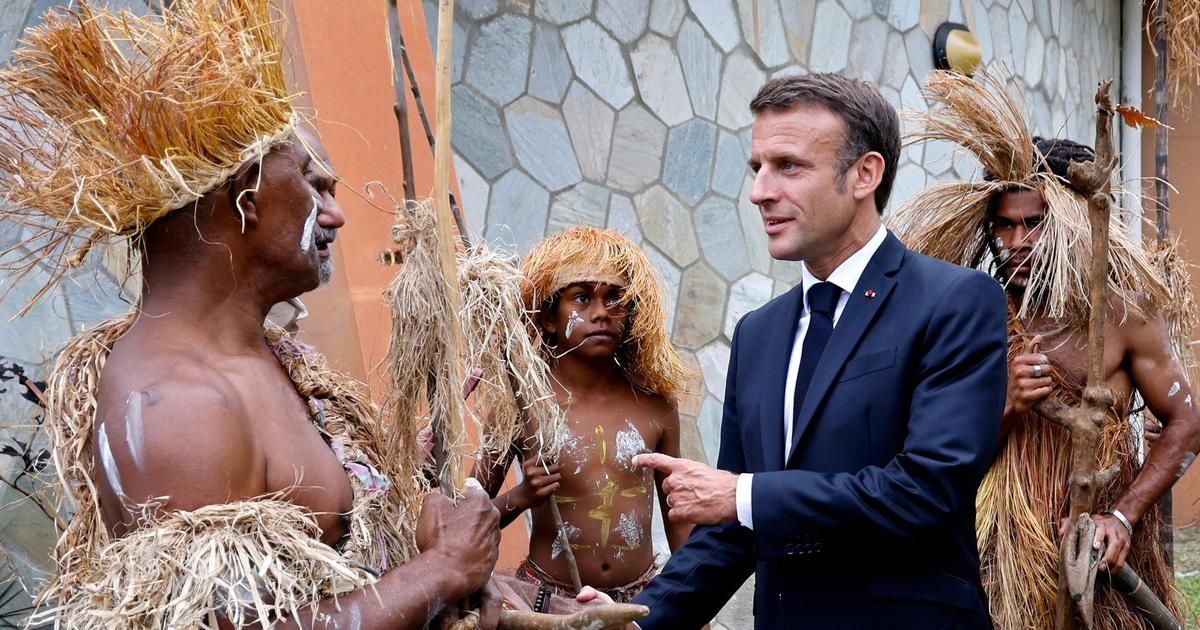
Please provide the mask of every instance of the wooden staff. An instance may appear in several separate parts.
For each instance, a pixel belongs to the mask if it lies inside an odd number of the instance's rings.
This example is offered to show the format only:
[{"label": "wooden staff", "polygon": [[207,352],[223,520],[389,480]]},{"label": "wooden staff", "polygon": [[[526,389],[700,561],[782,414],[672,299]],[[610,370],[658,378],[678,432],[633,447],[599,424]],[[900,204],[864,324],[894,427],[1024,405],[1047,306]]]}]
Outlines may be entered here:
[{"label": "wooden staff", "polygon": [[407,203],[416,199],[415,180],[412,163],[412,149],[407,112],[407,99],[404,92],[404,73],[402,69],[407,63],[406,54],[403,44],[403,35],[398,13],[397,0],[390,0],[388,9],[389,19],[389,46],[391,54],[394,86],[394,99],[393,111],[398,124],[404,183],[404,198]]}]

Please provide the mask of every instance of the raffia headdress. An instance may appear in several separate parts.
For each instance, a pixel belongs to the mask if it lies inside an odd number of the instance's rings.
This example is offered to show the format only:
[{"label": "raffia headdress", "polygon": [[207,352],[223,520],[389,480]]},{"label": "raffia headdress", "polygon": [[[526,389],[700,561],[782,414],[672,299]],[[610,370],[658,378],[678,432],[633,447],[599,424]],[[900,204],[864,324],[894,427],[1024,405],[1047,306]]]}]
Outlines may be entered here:
[{"label": "raffia headdress", "polygon": [[99,9],[82,0],[75,9],[50,10],[41,25],[28,30],[0,77],[0,215],[32,228],[36,259],[19,262],[23,271],[40,261],[55,271],[47,288],[73,266],[80,264],[93,245],[115,236],[139,236],[149,224],[173,210],[193,202],[228,179],[242,163],[263,157],[270,148],[289,139],[296,123],[292,94],[285,84],[278,16],[273,16],[268,0],[178,0],[165,7],[159,16],[142,17]]},{"label": "raffia headdress", "polygon": [[[934,71],[925,84],[925,95],[934,105],[926,112],[908,112],[905,117],[921,126],[906,141],[942,140],[952,142],[976,155],[989,178],[935,184],[922,190],[896,212],[890,223],[897,236],[912,250],[965,266],[979,267],[988,254],[989,201],[996,195],[1014,189],[1036,189],[1047,203],[1028,285],[1017,313],[1023,318],[1038,314],[1073,323],[1085,323],[1090,312],[1087,261],[1091,259],[1091,241],[1086,199],[1044,167],[1045,157],[1038,151],[1017,104],[998,77],[985,74],[977,81],[958,73]],[[1108,281],[1111,296],[1144,295],[1151,312],[1159,312],[1172,298],[1149,254],[1135,242],[1127,226],[1114,216],[1110,226],[1110,271]],[[1143,310],[1144,304],[1127,299],[1124,306],[1132,312]]]},{"label": "raffia headdress", "polygon": [[[527,309],[533,312],[541,310],[548,299],[570,284],[578,282],[604,282],[625,287],[621,300],[632,309],[625,345],[620,356],[628,378],[635,387],[671,399],[681,394],[689,372],[671,343],[666,326],[666,306],[662,288],[651,263],[635,244],[617,232],[584,226],[579,226],[541,241],[524,258],[521,268],[526,280],[523,298]],[[548,362],[552,359],[550,347],[542,343],[543,352]]]}]

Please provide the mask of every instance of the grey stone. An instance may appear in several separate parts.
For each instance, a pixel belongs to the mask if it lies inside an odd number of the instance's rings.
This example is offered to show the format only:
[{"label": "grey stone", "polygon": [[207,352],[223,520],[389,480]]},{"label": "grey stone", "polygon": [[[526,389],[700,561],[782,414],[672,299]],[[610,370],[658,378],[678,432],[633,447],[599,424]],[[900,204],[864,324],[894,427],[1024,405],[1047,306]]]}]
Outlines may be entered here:
[{"label": "grey stone", "polygon": [[[452,46],[451,83],[457,83],[461,80],[467,46],[467,31],[456,18],[453,25]],[[435,61],[437,54],[437,31],[438,11],[437,4],[430,0],[426,0],[424,4],[426,25]],[[456,16],[460,14],[456,6]]]},{"label": "grey stone", "polygon": [[1008,29],[1011,42],[1012,62],[1013,68],[1018,69],[1024,68],[1029,28],[1029,21],[1019,5],[1015,3],[1009,8],[1008,17]]},{"label": "grey stone", "polygon": [[701,248],[706,261],[727,280],[732,281],[743,276],[751,270],[750,264],[736,206],[730,201],[717,197],[710,197],[696,209],[695,218],[697,232]]},{"label": "grey stone", "polygon": [[[680,453],[681,457],[695,461],[707,461],[703,443],[696,425],[696,417],[680,413],[680,428],[681,432],[680,447]],[[698,412],[700,405],[699,400],[696,404]]]},{"label": "grey stone", "polygon": [[1033,10],[1036,22],[1041,32],[1050,35],[1053,31],[1051,12],[1051,2],[1048,0],[1041,0],[1038,2],[1034,3]]},{"label": "grey stone", "polygon": [[675,126],[693,117],[689,99],[681,98],[687,89],[680,63],[669,41],[656,35],[648,35],[642,39],[631,53],[630,57],[643,103],[653,111],[667,126]]},{"label": "grey stone", "polygon": [[575,184],[583,178],[574,153],[566,127],[558,111],[546,104],[526,95],[506,109],[505,118],[516,157],[521,166],[548,190],[556,191]]},{"label": "grey stone", "polygon": [[102,269],[100,262],[94,261],[70,274],[60,284],[61,298],[67,303],[67,311],[64,316],[69,315],[68,321],[72,325],[73,333],[79,333],[129,310],[129,305],[121,300],[121,289]]},{"label": "grey stone", "polygon": [[774,283],[772,295],[773,298],[782,295],[793,287],[787,283],[777,280],[773,280]]},{"label": "grey stone", "polygon": [[637,40],[646,30],[649,11],[649,0],[598,0],[594,18],[609,30],[616,39],[626,44],[630,44]]},{"label": "grey stone", "polygon": [[592,0],[535,0],[534,7],[534,15],[553,24],[562,25],[580,20],[591,12]]},{"label": "grey stone", "polygon": [[768,247],[768,239],[763,225],[759,208],[750,201],[750,193],[753,183],[753,177],[747,176],[744,180],[741,194],[738,198],[738,213],[751,265],[754,270],[761,273],[767,273],[770,269],[772,260]]},{"label": "grey stone", "polygon": [[990,33],[994,48],[993,59],[1011,68],[1012,60],[1012,48],[1009,30],[1008,13],[1001,7],[994,5],[987,11],[988,23],[990,27]]},{"label": "grey stone", "polygon": [[637,192],[649,184],[659,179],[663,149],[666,137],[666,127],[644,108],[636,104],[632,104],[618,114],[613,136],[612,149],[608,169],[608,184],[626,192]]},{"label": "grey stone", "polygon": [[733,50],[741,41],[741,35],[738,24],[737,17],[729,0],[688,0],[688,4],[696,17],[720,48],[727,53]]},{"label": "grey stone", "polygon": [[771,277],[792,286],[800,284],[802,280],[803,268],[802,263],[796,261],[778,260],[772,260],[771,265]]},{"label": "grey stone", "polygon": [[487,222],[487,207],[490,189],[488,184],[465,159],[456,154],[454,158],[455,172],[457,176],[460,195],[458,201],[463,212],[469,233],[472,238],[477,238],[482,234]]},{"label": "grey stone", "polygon": [[937,28],[943,23],[948,21],[949,7],[951,0],[923,0],[920,4],[920,10],[919,23],[922,31],[926,36],[930,38],[934,37]]},{"label": "grey stone", "polygon": [[724,403],[725,384],[730,356],[730,348],[724,341],[717,341],[707,345],[695,353],[700,367],[706,392],[718,402]]},{"label": "grey stone", "polygon": [[634,96],[634,89],[619,44],[596,23],[589,20],[567,27],[562,33],[567,52],[578,78],[588,85],[598,95],[615,108],[623,108]]},{"label": "grey stone", "polygon": [[[686,348],[698,349],[715,340],[721,335],[726,293],[726,285],[710,267],[702,262],[689,268],[684,272],[681,284],[673,342]],[[703,368],[705,359],[698,354]]]},{"label": "grey stone", "polygon": [[870,0],[841,0],[841,4],[849,16],[856,21],[867,17],[874,12]]},{"label": "grey stone", "polygon": [[1041,34],[1036,29],[1030,32],[1029,43],[1028,45],[1029,49],[1026,57],[1025,72],[1024,80],[1031,86],[1037,86],[1042,80],[1042,75],[1045,59],[1045,44]]},{"label": "grey stone", "polygon": [[716,160],[712,175],[711,188],[715,191],[732,199],[737,199],[743,178],[748,173],[747,160],[748,156],[738,138],[732,134],[722,130],[717,143]]},{"label": "grey stone", "polygon": [[503,0],[504,4],[502,8],[505,12],[528,16],[532,11],[532,0]]},{"label": "grey stone", "polygon": [[928,75],[933,69],[932,46],[931,41],[921,29],[915,29],[905,35],[905,44],[912,73],[919,83],[923,83]]},{"label": "grey stone", "polygon": [[613,193],[610,200],[606,227],[624,235],[632,241],[641,244],[643,236],[640,226],[640,222],[631,200],[623,195]]},{"label": "grey stone", "polygon": [[1062,22],[1063,2],[1062,0],[1050,0],[1050,13],[1052,26],[1051,31],[1054,35],[1059,35]]},{"label": "grey stone", "polygon": [[495,14],[499,9],[500,4],[499,0],[459,0],[455,5],[456,12],[461,12],[470,18],[474,21],[481,21]]},{"label": "grey stone", "polygon": [[663,171],[663,184],[677,194],[689,204],[696,204],[707,191],[713,160],[717,130],[713,123],[700,119],[694,119],[673,129],[669,133]]},{"label": "grey stone", "polygon": [[765,81],[765,75],[743,50],[738,50],[727,57],[719,100],[718,123],[730,130],[736,130],[749,125],[753,122],[753,116],[749,109],[749,103]]},{"label": "grey stone", "polygon": [[881,80],[881,86],[891,88],[897,91],[901,88],[909,72],[909,64],[904,39],[900,34],[893,32],[887,35],[886,53]]},{"label": "grey stone", "polygon": [[781,3],[781,13],[788,39],[788,44],[794,59],[803,61],[808,59],[813,26],[815,20],[816,0],[787,0]]},{"label": "grey stone", "polygon": [[857,23],[853,29],[853,35],[850,41],[849,71],[851,75],[872,83],[876,83],[880,81],[886,55],[881,54],[879,43],[886,42],[889,29],[888,24],[879,18],[869,18]]},{"label": "grey stone", "polygon": [[665,190],[660,186],[655,186],[634,198],[634,203],[638,213],[645,238],[680,266],[685,267],[699,258],[698,247],[689,211]]},{"label": "grey stone", "polygon": [[711,396],[706,396],[702,404],[700,413],[697,419],[697,428],[703,445],[707,463],[714,466],[719,455],[721,422],[723,413],[722,403]]},{"label": "grey stone", "polygon": [[486,178],[492,178],[511,168],[513,164],[499,114],[488,102],[466,86],[460,85],[452,89],[452,101],[454,124],[452,130],[452,140],[455,150],[468,161]]},{"label": "grey stone", "polygon": [[766,67],[770,68],[779,66],[791,60],[790,53],[779,6],[779,0],[759,0],[755,2],[736,2],[738,10],[744,39]]},{"label": "grey stone", "polygon": [[0,60],[7,59],[26,26],[26,18],[30,11],[31,0],[10,0],[0,4]]},{"label": "grey stone", "polygon": [[920,111],[928,110],[927,104],[917,82],[910,76],[905,81],[900,93],[902,108]]},{"label": "grey stone", "polygon": [[[0,328],[0,351],[7,359],[30,365],[49,365],[56,350],[75,332],[72,328],[67,305],[60,288],[52,289],[37,301],[26,315],[18,319],[11,318],[27,305],[51,278],[41,267],[33,266],[29,273],[18,281],[12,278],[6,279],[4,300],[0,301],[0,315],[5,323]],[[29,253],[21,248],[9,252],[2,262],[8,264],[28,259]]]},{"label": "grey stone", "polygon": [[606,188],[586,182],[582,182],[573,188],[560,194],[551,205],[547,231],[547,235],[559,233],[578,225],[587,225],[597,227],[605,227],[610,194]]},{"label": "grey stone", "polygon": [[[671,332],[674,328],[682,278],[682,271],[665,256],[652,246],[642,244],[642,250],[657,273],[671,305],[667,309],[667,330]],[[618,196],[614,195],[614,199]]]},{"label": "grey stone", "polygon": [[571,87],[561,109],[584,177],[597,181],[605,180],[615,121],[615,114],[608,105],[580,83],[574,82]]},{"label": "grey stone", "polygon": [[716,117],[721,66],[721,54],[698,24],[689,18],[684,21],[676,40],[676,44],[692,107],[696,115],[712,120]]},{"label": "grey stone", "polygon": [[774,286],[773,279],[755,272],[735,282],[730,290],[729,299],[725,318],[724,333],[727,338],[732,338],[736,324],[744,315],[764,305],[771,299]]},{"label": "grey stone", "polygon": [[886,214],[890,216],[907,201],[926,186],[927,176],[924,170],[918,165],[907,162],[902,162],[898,170],[888,206],[889,210]]},{"label": "grey stone", "polygon": [[669,38],[675,37],[686,14],[687,9],[683,0],[652,0],[649,18],[649,28],[653,31]]},{"label": "grey stone", "polygon": [[[1025,16],[1031,23],[1034,19],[1034,4],[1033,0],[1017,0],[1017,4],[1019,4]],[[1046,0],[1040,0],[1043,2]]]},{"label": "grey stone", "polygon": [[972,15],[977,17],[971,20],[970,28],[980,44],[982,64],[986,64],[994,58],[992,31],[989,23],[987,10],[983,5],[981,0],[961,0],[966,7],[970,7]]},{"label": "grey stone", "polygon": [[959,179],[972,180],[978,177],[982,176],[982,166],[976,157],[969,151],[962,150],[955,151],[953,160],[954,166],[953,170],[955,174]]},{"label": "grey stone", "polygon": [[493,246],[515,251],[522,255],[535,243],[543,238],[547,219],[549,195],[546,190],[519,170],[512,170],[495,183],[491,192],[488,211],[489,219],[485,233],[488,240]]},{"label": "grey stone", "polygon": [[484,24],[472,43],[465,81],[496,104],[506,105],[524,93],[533,23],[527,18],[506,14]]},{"label": "grey stone", "polygon": [[889,5],[887,13],[887,22],[897,30],[903,32],[908,30],[917,25],[920,17],[921,2],[916,2],[905,0],[893,0]]},{"label": "grey stone", "polygon": [[544,24],[539,24],[536,29],[531,59],[528,91],[531,95],[550,102],[560,103],[571,81],[572,69],[560,36],[554,29]]},{"label": "grey stone", "polygon": [[939,139],[932,139],[922,142],[925,146],[923,165],[928,172],[940,175],[946,173],[954,167],[954,154],[956,145],[948,141]]},{"label": "grey stone", "polygon": [[839,72],[844,69],[847,63],[852,24],[851,19],[838,3],[826,2],[817,7],[812,43],[808,60],[809,69],[813,72]]}]

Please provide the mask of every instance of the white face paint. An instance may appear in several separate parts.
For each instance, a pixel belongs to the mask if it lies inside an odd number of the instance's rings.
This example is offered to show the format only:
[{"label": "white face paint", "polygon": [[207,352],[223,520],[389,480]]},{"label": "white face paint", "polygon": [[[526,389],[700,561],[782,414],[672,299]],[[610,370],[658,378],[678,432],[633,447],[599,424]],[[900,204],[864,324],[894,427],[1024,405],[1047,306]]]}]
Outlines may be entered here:
[{"label": "white face paint", "polygon": [[307,252],[313,246],[313,235],[318,213],[318,201],[314,196],[312,199],[313,205],[310,213],[306,220],[304,225],[300,243],[300,252]]},{"label": "white face paint", "polygon": [[144,397],[142,392],[132,392],[127,400],[127,406],[125,420],[125,444],[136,471],[140,471],[144,460],[143,453],[144,444],[143,429],[143,403]]},{"label": "white face paint", "polygon": [[1168,397],[1173,397],[1174,395],[1178,394],[1181,389],[1181,385],[1178,381],[1174,381],[1168,392]]},{"label": "white face paint", "polygon": [[583,318],[579,315],[577,311],[572,310],[567,322],[565,337],[569,339],[572,335],[576,327],[584,322]]},{"label": "white face paint", "polygon": [[632,457],[647,450],[646,444],[641,434],[630,420],[625,420],[625,428],[616,434],[616,461],[628,470],[633,471]]},{"label": "white face paint", "polygon": [[1184,399],[1184,403],[1190,408],[1192,407],[1192,395],[1190,394]]},{"label": "white face paint", "polygon": [[123,501],[126,495],[124,494],[119,473],[110,445],[105,425],[101,424],[99,432],[97,445],[101,461],[102,466],[108,479],[110,486],[116,495]]}]

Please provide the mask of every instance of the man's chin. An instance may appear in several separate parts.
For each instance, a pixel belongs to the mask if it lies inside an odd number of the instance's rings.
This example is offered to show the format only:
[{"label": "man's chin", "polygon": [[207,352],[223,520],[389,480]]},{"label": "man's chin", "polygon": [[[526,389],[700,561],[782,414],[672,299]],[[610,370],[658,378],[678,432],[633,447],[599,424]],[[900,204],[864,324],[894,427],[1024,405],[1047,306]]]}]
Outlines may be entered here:
[{"label": "man's chin", "polygon": [[332,261],[327,258],[320,260],[318,268],[319,285],[326,285],[332,278],[334,269]]}]

